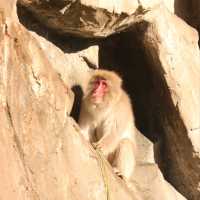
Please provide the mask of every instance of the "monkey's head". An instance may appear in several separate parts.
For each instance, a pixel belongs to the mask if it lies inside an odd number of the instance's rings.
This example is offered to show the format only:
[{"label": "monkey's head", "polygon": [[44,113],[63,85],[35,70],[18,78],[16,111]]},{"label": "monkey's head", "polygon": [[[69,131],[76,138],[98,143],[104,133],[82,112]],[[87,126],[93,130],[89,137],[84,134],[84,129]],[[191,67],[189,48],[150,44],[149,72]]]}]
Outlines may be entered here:
[{"label": "monkey's head", "polygon": [[100,107],[103,106],[103,107],[108,106],[111,104],[111,106],[115,100],[116,102],[119,96],[120,96],[122,91],[121,88],[122,80],[116,73],[112,71],[102,70],[95,70],[91,77],[90,81],[89,82],[87,91],[86,96],[88,102],[89,100],[90,104],[92,104]]}]

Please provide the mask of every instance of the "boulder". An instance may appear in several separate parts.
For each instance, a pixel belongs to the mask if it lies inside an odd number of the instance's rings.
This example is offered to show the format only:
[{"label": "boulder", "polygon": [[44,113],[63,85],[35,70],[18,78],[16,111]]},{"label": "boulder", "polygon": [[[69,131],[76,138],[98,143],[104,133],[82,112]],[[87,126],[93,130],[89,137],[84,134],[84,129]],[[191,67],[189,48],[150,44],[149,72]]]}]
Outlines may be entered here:
[{"label": "boulder", "polygon": [[[25,200],[32,199],[46,199],[53,200],[58,199],[62,200],[67,199],[72,200],[76,199],[95,200],[106,198],[109,194],[111,199],[133,199],[135,195],[131,193],[123,182],[115,176],[107,162],[96,153],[87,142],[84,141],[76,124],[69,116],[73,99],[72,91],[70,89],[70,84],[65,83],[51,65],[56,63],[51,61],[34,36],[28,31],[17,21],[17,16],[13,19],[2,12],[5,20],[1,21],[0,28],[1,36],[0,45],[1,59],[0,66],[1,70],[0,75],[0,113],[1,125],[0,144],[1,163],[0,172],[1,176],[0,187],[0,199],[7,199]],[[105,169],[101,167],[103,161]],[[16,2],[12,1],[11,5]]]},{"label": "boulder", "polygon": [[142,30],[144,30],[143,41],[147,56],[152,64],[151,69],[153,80],[153,90],[152,95],[154,96],[151,103],[154,107],[152,115],[155,117],[156,125],[160,131],[164,134],[165,142],[165,149],[164,147],[165,156],[166,176],[171,183],[183,194],[189,199],[196,200],[200,198],[200,192],[199,188],[200,180],[200,116],[199,112],[200,110],[200,57],[198,43],[198,36],[197,31],[188,25],[182,20],[168,11],[164,6],[158,6],[157,8],[145,14]]},{"label": "boulder", "polygon": [[175,4],[176,0],[163,0],[164,5],[165,5],[170,12],[174,13],[175,11]]},{"label": "boulder", "polygon": [[29,32],[37,41],[44,52],[48,52],[47,56],[52,65],[52,67],[59,75],[61,79],[66,84],[71,88],[76,85],[80,85],[82,89],[85,89],[87,82],[89,76],[92,69],[91,70],[88,66],[88,62],[92,64],[97,67],[98,67],[98,46],[91,46],[83,50],[73,53],[65,53],[53,44],[42,37],[33,32]]},{"label": "boulder", "polygon": [[[98,68],[98,47],[93,45],[78,52],[64,52],[48,41],[35,33],[29,31],[19,23],[16,13],[16,1],[7,1],[3,0],[0,4],[0,108],[0,155],[1,159],[0,172],[0,199],[29,200],[33,199],[64,200],[100,200],[104,199],[115,200],[136,200],[149,199],[184,200],[185,198],[180,194],[166,181],[155,163],[154,144],[141,134],[137,134],[138,153],[137,158],[138,164],[131,180],[130,185],[114,174],[111,166],[98,151],[95,151],[89,143],[85,141],[77,124],[70,116],[75,96],[71,89],[75,85],[80,85],[84,91],[91,69],[87,65],[91,64]],[[140,19],[139,29],[142,25],[144,44],[149,60],[154,64],[152,69],[154,73],[150,74],[155,81],[155,89],[152,95],[156,96],[154,103],[162,105],[156,122],[161,128],[160,134],[166,135],[166,148],[168,172],[166,176],[171,183],[190,199],[198,199],[199,169],[199,133],[198,125],[199,115],[196,111],[199,107],[199,68],[199,55],[196,32],[189,27],[182,21],[170,13],[162,6],[155,7],[154,2],[142,1],[143,6],[150,7],[154,5],[154,9],[144,13]],[[61,9],[68,2],[72,8],[76,1],[24,1],[33,13],[36,7],[48,8],[44,6],[54,5]],[[79,1],[89,8],[96,1]],[[105,11],[104,6],[107,1],[100,1],[98,10]],[[92,34],[99,37],[100,32],[98,27]],[[117,15],[121,12],[119,8],[115,8]],[[88,37],[88,31],[84,32],[84,36]],[[79,25],[75,34],[79,32]],[[184,54],[187,46],[187,54]],[[102,28],[102,23],[98,26]]]},{"label": "boulder", "polygon": [[181,200],[185,200],[187,199],[180,194],[166,181],[165,180],[157,165],[156,164],[148,163],[144,163],[142,164],[137,166],[135,176],[133,177],[133,181],[135,184],[138,192],[142,198],[144,200],[161,200],[159,199],[166,200],[170,200],[174,199]]},{"label": "boulder", "polygon": [[55,0],[46,1],[40,0],[19,0],[18,3],[23,6],[27,9],[41,22],[46,26],[53,28],[56,32],[64,34],[68,33],[77,35],[83,37],[92,37],[94,38],[105,37],[119,31],[129,27],[134,23],[136,23],[141,14],[146,10],[153,7],[159,3],[160,3],[160,0],[140,0],[142,1],[134,0],[119,0],[115,1],[99,0],[65,0],[67,1],[59,0],[55,1]]},{"label": "boulder", "polygon": [[171,12],[163,5],[158,5],[144,14],[139,23],[134,26],[126,32],[124,32],[119,35],[114,35],[107,39],[100,47],[101,63],[106,66],[111,66],[109,69],[118,71],[124,78],[125,85],[132,99],[136,121],[139,130],[154,142],[154,156],[162,171],[164,176],[178,191],[189,199],[199,199],[200,192],[199,188],[200,180],[200,125],[200,117],[199,113],[200,103],[199,99],[200,97],[200,72],[200,58],[198,42],[199,39],[197,31]]}]

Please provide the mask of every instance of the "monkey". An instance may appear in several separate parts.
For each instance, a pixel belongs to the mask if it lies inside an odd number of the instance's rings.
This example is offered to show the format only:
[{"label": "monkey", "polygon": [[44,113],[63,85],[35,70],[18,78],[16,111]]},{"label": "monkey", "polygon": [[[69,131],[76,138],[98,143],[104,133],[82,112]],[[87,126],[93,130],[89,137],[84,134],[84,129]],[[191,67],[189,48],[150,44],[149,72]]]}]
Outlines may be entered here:
[{"label": "monkey", "polygon": [[130,99],[127,94],[122,88],[122,80],[116,72],[100,69],[96,69],[92,74],[88,82],[87,87],[82,99],[81,106],[80,114],[78,122],[80,126],[83,135],[85,139],[91,143],[94,147],[100,149],[102,153],[105,157],[110,163],[113,168],[115,173],[120,177],[125,180],[129,180],[134,171],[136,163],[136,146],[135,135],[137,130],[134,122],[134,118],[131,104]]}]

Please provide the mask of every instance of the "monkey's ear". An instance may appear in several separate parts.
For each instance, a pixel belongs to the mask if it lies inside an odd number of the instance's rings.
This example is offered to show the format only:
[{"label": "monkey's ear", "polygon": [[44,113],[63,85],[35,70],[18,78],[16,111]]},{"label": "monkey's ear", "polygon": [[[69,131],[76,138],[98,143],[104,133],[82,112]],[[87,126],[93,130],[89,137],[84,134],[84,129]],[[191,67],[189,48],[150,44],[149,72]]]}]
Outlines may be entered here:
[{"label": "monkey's ear", "polygon": [[116,78],[120,86],[122,86],[122,82],[123,82],[121,77],[120,76],[120,75],[115,72],[114,72],[116,76]]},{"label": "monkey's ear", "polygon": [[122,85],[122,79],[119,74],[114,71],[108,71],[109,73],[109,77],[110,75],[109,80],[111,80],[111,82],[112,82],[117,86],[121,87]]},{"label": "monkey's ear", "polygon": [[93,77],[95,76],[99,76],[104,78],[105,79],[109,81],[113,84],[117,86],[120,86],[120,88],[122,84],[122,80],[121,78],[116,72],[112,71],[110,71],[102,69],[96,69],[98,70],[94,70]]}]

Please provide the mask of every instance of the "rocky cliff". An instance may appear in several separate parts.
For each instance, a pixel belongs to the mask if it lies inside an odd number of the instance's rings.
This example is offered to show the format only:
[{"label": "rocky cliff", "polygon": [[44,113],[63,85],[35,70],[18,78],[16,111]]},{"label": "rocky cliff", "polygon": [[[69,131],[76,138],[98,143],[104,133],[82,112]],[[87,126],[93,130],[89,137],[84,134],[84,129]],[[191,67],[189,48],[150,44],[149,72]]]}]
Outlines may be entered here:
[{"label": "rocky cliff", "polygon": [[[193,19],[199,12],[190,13],[199,7],[194,2],[181,4],[177,1],[147,0],[118,0],[114,1],[102,0],[17,0],[0,0],[0,154],[1,158],[0,173],[0,200],[85,200],[185,200],[200,200],[200,58],[198,42],[198,33],[192,26],[198,29],[198,22]],[[94,150],[90,144],[82,137],[77,121],[80,107],[80,100],[88,77],[93,69],[99,67],[117,71],[124,78],[124,87],[131,97],[137,127],[140,132],[136,138],[138,146],[137,165],[131,181],[132,186],[128,187],[124,181],[114,173],[108,162]]]}]

